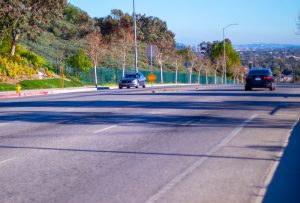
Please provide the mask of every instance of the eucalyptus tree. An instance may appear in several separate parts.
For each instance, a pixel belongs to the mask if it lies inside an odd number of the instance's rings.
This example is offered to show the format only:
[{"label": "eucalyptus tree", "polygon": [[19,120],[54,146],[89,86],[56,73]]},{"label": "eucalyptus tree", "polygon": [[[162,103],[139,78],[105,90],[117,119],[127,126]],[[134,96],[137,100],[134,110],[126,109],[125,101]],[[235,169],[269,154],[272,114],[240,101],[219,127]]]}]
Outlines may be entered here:
[{"label": "eucalyptus tree", "polygon": [[158,18],[154,17],[148,17],[144,15],[140,16],[138,20],[140,28],[142,35],[141,34],[142,39],[145,43],[150,44],[156,45],[157,49],[158,47],[158,52],[156,57],[158,65],[159,65],[160,69],[160,77],[161,81],[159,81],[163,84],[164,83],[163,76],[163,66],[169,57],[170,58],[171,53],[175,50],[175,34],[169,30],[168,31],[167,23]]},{"label": "eucalyptus tree", "polygon": [[67,0],[46,0],[48,1],[40,0],[0,0],[0,30],[5,30],[10,35],[11,39],[11,55],[14,55],[17,42],[21,34],[26,34],[34,36],[40,31],[42,27],[50,23],[54,19],[63,16],[63,11],[67,4]]}]

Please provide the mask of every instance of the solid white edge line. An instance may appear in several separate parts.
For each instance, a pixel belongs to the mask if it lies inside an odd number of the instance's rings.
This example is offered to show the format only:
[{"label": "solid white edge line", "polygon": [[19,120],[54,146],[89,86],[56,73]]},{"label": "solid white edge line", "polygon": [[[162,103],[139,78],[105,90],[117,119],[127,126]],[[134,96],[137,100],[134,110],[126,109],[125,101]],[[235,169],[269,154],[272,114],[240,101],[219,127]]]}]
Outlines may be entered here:
[{"label": "solid white edge line", "polygon": [[173,188],[185,178],[189,175],[191,174],[205,162],[208,158],[211,155],[217,151],[226,144],[230,142],[247,124],[257,117],[257,113],[249,118],[239,126],[234,129],[230,134],[225,137],[222,141],[207,152],[205,153],[205,157],[200,158],[199,160],[195,162],[191,165],[184,171],[180,174],[178,175],[174,178],[157,192],[149,198],[146,202],[147,203],[153,203],[160,199],[161,198],[169,191]]},{"label": "solid white edge line", "polygon": [[[277,155],[278,158],[277,159],[273,161],[264,181],[263,186],[258,192],[257,196],[255,199],[254,203],[262,203],[267,192],[267,189],[273,178],[278,167],[280,163],[280,161],[283,155],[285,150],[281,150],[283,151],[279,151]],[[300,120],[300,118],[298,118],[296,122],[293,125],[290,131],[289,130],[289,134],[285,139],[282,146],[284,149],[288,146],[290,137],[293,130]]]}]

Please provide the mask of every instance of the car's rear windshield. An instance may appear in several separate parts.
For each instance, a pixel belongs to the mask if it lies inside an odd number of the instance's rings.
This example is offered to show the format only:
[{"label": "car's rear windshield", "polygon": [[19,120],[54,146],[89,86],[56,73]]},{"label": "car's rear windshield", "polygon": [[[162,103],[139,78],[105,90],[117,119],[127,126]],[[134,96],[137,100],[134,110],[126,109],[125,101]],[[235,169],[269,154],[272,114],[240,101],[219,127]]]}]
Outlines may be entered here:
[{"label": "car's rear windshield", "polygon": [[251,70],[248,75],[271,75],[271,72],[268,70]]},{"label": "car's rear windshield", "polygon": [[137,78],[137,75],[135,74],[127,74],[126,73],[125,78]]}]

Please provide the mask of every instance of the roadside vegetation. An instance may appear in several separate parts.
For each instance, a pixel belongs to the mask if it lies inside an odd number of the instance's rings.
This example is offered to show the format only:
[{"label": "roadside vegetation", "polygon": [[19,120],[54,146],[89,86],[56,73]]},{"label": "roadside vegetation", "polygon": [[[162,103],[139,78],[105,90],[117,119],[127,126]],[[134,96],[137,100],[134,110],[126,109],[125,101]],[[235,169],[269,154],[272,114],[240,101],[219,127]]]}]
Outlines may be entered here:
[{"label": "roadside vegetation", "polygon": [[[29,80],[74,77],[79,79],[81,73],[88,72],[95,67],[104,67],[112,69],[121,69],[122,73],[134,70],[134,38],[132,30],[133,16],[116,9],[112,10],[108,16],[101,18],[92,18],[84,11],[70,4],[65,0],[34,1],[12,0],[2,0],[0,4],[0,47],[0,82],[14,84],[24,80]],[[189,73],[191,79],[194,74],[225,78],[225,65],[223,59],[223,41],[205,42],[206,46],[200,50],[189,46],[178,46],[175,40],[175,34],[168,28],[167,23],[156,17],[137,14],[139,70],[149,70],[149,60],[146,53],[146,48],[152,45],[155,51],[155,57],[153,62],[155,71],[160,72],[160,83],[164,83],[163,72]],[[238,82],[242,81],[248,68],[241,63],[240,56],[233,48],[230,40],[226,38],[226,68],[227,78]]]}]

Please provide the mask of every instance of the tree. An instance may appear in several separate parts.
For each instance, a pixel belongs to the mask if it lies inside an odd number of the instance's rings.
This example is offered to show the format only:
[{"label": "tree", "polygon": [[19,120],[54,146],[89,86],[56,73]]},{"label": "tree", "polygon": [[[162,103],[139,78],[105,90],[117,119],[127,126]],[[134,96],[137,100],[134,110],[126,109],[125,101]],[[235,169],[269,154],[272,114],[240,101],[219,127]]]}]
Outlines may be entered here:
[{"label": "tree", "polygon": [[[217,42],[213,42],[213,43],[210,55],[211,61],[215,63],[216,64],[215,69],[215,76],[217,70],[220,70],[220,66],[219,68],[220,63],[223,64],[222,77],[222,85],[224,82],[224,80],[225,66],[223,57],[224,53],[224,46],[223,42],[221,42],[215,41]],[[227,71],[226,71],[229,76],[232,76],[233,74],[233,66],[238,65],[240,65],[240,58],[238,54],[233,48],[230,41],[231,40],[225,39],[225,43],[226,61],[226,67]]]},{"label": "tree", "polygon": [[83,49],[80,49],[77,54],[70,57],[69,58],[67,61],[67,63],[75,69],[76,76],[79,77],[79,73],[82,71],[88,71],[92,66],[92,62],[91,60],[86,53],[85,53]]},{"label": "tree", "polygon": [[183,57],[179,51],[174,50],[171,55],[171,56],[173,62],[172,64],[175,68],[175,84],[179,83],[178,82],[178,74],[179,66],[182,65],[183,61]]},{"label": "tree", "polygon": [[203,68],[204,64],[201,62],[200,57],[196,62],[196,68],[198,72],[198,84],[201,84],[201,72]]},{"label": "tree", "polygon": [[164,62],[168,59],[172,52],[175,48],[175,34],[169,30],[168,31],[167,23],[163,21],[158,18],[152,17],[147,17],[144,15],[140,17],[139,16],[138,21],[140,25],[141,35],[141,37],[145,43],[150,44],[156,45],[158,49],[158,52],[156,57],[158,65],[159,65],[160,69],[161,83],[163,84],[164,83],[163,76],[163,66]]},{"label": "tree", "polygon": [[113,53],[117,56],[121,62],[122,66],[122,75],[124,78],[127,64],[128,56],[130,51],[133,49],[134,35],[132,31],[132,26],[133,22],[132,20],[132,16],[125,14],[120,10],[112,10],[112,14],[113,18],[117,21],[118,25],[118,27],[112,35],[111,40],[111,45]]},{"label": "tree", "polygon": [[87,47],[87,51],[88,55],[92,61],[94,66],[95,85],[97,89],[98,84],[97,77],[97,68],[99,61],[101,61],[106,52],[107,47],[105,41],[102,36],[100,32],[94,31],[86,36]]},{"label": "tree", "polygon": [[11,55],[15,54],[16,45],[20,35],[27,33],[29,35],[33,35],[39,32],[40,27],[47,24],[52,20],[58,17],[62,17],[64,9],[66,5],[66,0],[46,0],[48,1],[40,0],[2,0],[0,3],[0,30],[3,30],[10,35],[12,43],[11,44]]}]

